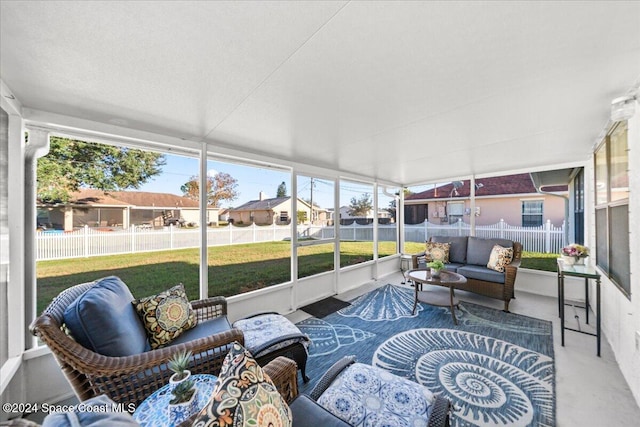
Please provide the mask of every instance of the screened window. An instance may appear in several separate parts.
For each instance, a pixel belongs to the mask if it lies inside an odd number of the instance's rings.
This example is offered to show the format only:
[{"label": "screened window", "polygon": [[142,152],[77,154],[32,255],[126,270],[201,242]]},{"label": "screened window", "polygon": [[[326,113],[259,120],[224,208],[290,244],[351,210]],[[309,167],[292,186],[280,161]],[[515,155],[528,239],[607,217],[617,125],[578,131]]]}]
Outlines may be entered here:
[{"label": "screened window", "polygon": [[522,227],[537,227],[542,226],[543,222],[543,200],[526,200],[522,202]]},{"label": "screened window", "polygon": [[628,298],[630,294],[630,266],[629,243],[629,185],[627,123],[623,121],[614,127],[597,150],[594,157],[595,166],[596,218],[596,263],[620,289]]},{"label": "screened window", "polygon": [[378,231],[378,257],[380,258],[396,254],[398,251],[397,239],[398,241],[397,216],[397,206],[400,192],[399,188],[392,187],[378,186],[378,205],[377,209]]},{"label": "screened window", "polygon": [[376,216],[373,201],[373,185],[351,181],[340,180],[340,223],[339,227],[340,233],[340,266],[343,267],[369,261],[374,258],[373,233],[373,221]]},{"label": "screened window", "polygon": [[298,245],[296,249],[298,262],[298,279],[335,270],[335,229],[333,225],[333,215],[335,211],[335,181],[309,176],[299,175],[296,177],[298,202],[297,207],[297,231]]}]

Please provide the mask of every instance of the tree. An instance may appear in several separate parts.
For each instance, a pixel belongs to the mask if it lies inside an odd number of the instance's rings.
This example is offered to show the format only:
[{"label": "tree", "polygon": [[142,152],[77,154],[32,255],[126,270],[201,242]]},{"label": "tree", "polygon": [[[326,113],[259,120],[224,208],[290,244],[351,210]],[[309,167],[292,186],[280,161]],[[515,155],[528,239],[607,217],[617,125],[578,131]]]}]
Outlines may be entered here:
[{"label": "tree", "polygon": [[[239,196],[237,180],[227,173],[219,172],[212,177],[207,175],[207,205],[214,207],[220,207],[220,202],[224,200],[233,201]],[[199,176],[191,176],[189,181],[181,186],[181,190],[184,196],[194,200],[199,200]]]},{"label": "tree", "polygon": [[276,197],[286,197],[287,195],[287,190],[286,183],[283,181],[278,187]]},{"label": "tree", "polygon": [[372,209],[373,207],[370,194],[364,192],[357,200],[356,197],[352,197],[348,211],[348,214],[353,217],[366,217]]},{"label": "tree", "polygon": [[[389,207],[385,209],[389,212],[391,218],[396,218],[397,203],[395,198],[389,202]],[[407,188],[403,188],[404,198],[413,193]],[[400,193],[396,193],[397,196]]]},{"label": "tree", "polygon": [[138,188],[152,177],[160,173],[166,162],[164,155],[157,153],[57,137],[51,137],[48,155],[39,159],[37,165],[37,198],[44,202],[55,203],[68,202],[72,193],[82,187],[89,187],[106,191],[124,190],[131,188]]}]

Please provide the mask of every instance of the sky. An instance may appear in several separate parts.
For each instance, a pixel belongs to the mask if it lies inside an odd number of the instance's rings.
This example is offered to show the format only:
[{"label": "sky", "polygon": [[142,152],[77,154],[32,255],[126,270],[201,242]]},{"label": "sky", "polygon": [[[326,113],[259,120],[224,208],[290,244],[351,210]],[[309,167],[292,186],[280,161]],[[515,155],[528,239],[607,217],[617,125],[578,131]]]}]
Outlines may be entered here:
[{"label": "sky", "polygon": [[[282,171],[271,168],[259,168],[230,163],[209,160],[207,165],[208,175],[214,175],[218,172],[227,173],[237,180],[239,196],[235,201],[222,201],[222,207],[239,206],[249,201],[258,199],[261,191],[265,193],[267,198],[276,197],[278,186],[284,181],[287,188],[287,195],[291,195],[291,174],[287,171]],[[151,192],[170,193],[182,196],[181,186],[199,173],[199,159],[166,154],[166,165],[162,167],[162,173],[154,177],[147,183],[143,185],[137,190]],[[314,178],[313,195],[314,203],[324,208],[333,208],[334,189],[332,181]],[[341,185],[340,198],[340,206],[349,205],[351,198],[358,198],[365,193],[369,193],[373,201],[372,189],[371,185],[343,181]],[[311,181],[309,177],[299,176],[298,181],[298,197],[307,200],[311,199]],[[382,196],[380,203],[381,207],[387,207],[390,198]]]}]

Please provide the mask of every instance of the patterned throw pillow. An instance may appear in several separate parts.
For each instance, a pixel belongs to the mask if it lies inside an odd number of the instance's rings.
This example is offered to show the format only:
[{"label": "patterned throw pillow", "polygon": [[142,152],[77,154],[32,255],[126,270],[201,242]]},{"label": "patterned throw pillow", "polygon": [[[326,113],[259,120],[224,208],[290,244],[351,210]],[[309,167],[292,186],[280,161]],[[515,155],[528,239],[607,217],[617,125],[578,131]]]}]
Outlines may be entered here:
[{"label": "patterned throw pillow", "polygon": [[506,248],[499,245],[494,245],[491,252],[487,266],[489,268],[499,272],[504,272],[506,265],[510,264],[513,258],[513,248]]},{"label": "patterned throw pillow", "polygon": [[449,263],[449,255],[450,243],[426,242],[426,247],[425,254],[426,262],[430,262],[435,260],[439,260],[445,263]]},{"label": "patterned throw pillow", "polygon": [[196,326],[197,322],[197,317],[188,299],[182,284],[179,284],[167,290],[162,292],[157,295],[147,297],[132,301],[132,303],[141,319],[148,334],[151,348],[154,349],[161,347],[169,343],[185,331]]},{"label": "patterned throw pillow", "polygon": [[290,427],[292,423],[292,415],[290,409],[270,379],[247,350],[236,342],[225,358],[211,398],[207,404],[200,412],[192,425],[199,427],[217,427],[221,426],[238,427],[242,426],[261,427]]}]

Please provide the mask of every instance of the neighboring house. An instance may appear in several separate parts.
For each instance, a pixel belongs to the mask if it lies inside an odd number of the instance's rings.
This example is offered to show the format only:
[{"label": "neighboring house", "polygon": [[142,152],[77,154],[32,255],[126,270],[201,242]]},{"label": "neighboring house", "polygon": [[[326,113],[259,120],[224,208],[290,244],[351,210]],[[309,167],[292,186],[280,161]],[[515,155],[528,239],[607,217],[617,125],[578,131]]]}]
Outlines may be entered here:
[{"label": "neighboring house", "polygon": [[[354,216],[350,214],[351,206],[340,206],[340,218],[341,224],[350,224],[355,221],[355,222],[363,224],[367,223],[369,224],[373,223],[374,215],[373,209],[371,209],[363,216]],[[380,223],[387,223],[391,222],[391,216],[390,212],[386,209],[378,209],[378,213],[377,217],[381,219]]]},{"label": "neighboring house", "polygon": [[[565,218],[565,201],[568,195],[567,185],[544,188],[553,194],[538,193],[529,173],[514,175],[476,179],[475,213],[477,225],[489,225],[497,223],[502,219],[510,225],[535,227],[544,224],[548,219],[555,226],[561,226]],[[470,196],[470,180],[453,182],[415,194],[411,194],[405,197],[405,223],[410,224],[423,223],[427,218],[431,223],[442,224],[452,224],[461,219],[468,224],[471,213]]]},{"label": "neighboring house", "polygon": [[[118,227],[127,228],[134,226],[160,227],[171,224],[199,224],[199,202],[188,198],[167,193],[157,193],[133,191],[105,191],[93,189],[82,189],[72,194],[68,203],[37,203],[38,219],[38,227],[56,228],[70,231],[75,228],[87,225],[91,227]],[[208,207],[207,212],[207,224],[218,224],[218,208]]]},{"label": "neighboring house", "polygon": [[[273,198],[267,198],[263,192],[260,192],[259,199],[250,201],[236,208],[229,208],[229,221],[237,224],[241,223],[246,224],[254,223],[258,225],[269,225],[274,224],[281,225],[290,224],[292,217],[292,205],[290,196]],[[297,208],[298,212],[302,212],[303,223],[309,223],[311,216],[311,205],[298,197],[297,202]],[[319,207],[315,206],[313,210],[313,224],[326,223],[328,218],[328,211]],[[293,216],[297,219],[298,215]]]}]

